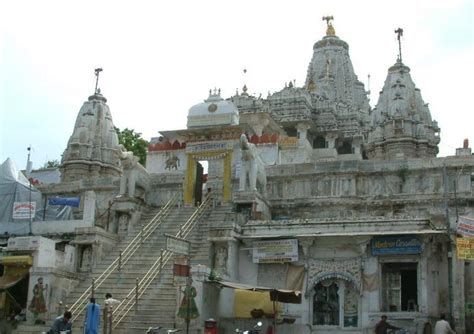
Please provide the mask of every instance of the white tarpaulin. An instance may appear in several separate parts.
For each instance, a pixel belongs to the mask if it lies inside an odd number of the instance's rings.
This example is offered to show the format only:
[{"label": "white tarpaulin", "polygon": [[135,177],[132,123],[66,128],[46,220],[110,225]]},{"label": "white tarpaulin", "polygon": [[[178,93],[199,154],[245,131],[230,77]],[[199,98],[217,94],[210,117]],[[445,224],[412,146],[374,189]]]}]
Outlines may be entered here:
[{"label": "white tarpaulin", "polygon": [[[29,181],[21,171],[17,170],[12,161],[8,158],[0,167],[0,222],[11,222],[29,220],[29,214],[24,217],[26,218],[13,218],[15,203],[20,206],[22,202],[24,205],[28,205],[30,201],[38,208],[41,208],[41,193],[33,186],[30,187]],[[36,209],[36,217],[34,212],[32,212],[32,216],[33,220],[39,220],[40,218]]]},{"label": "white tarpaulin", "polygon": [[[72,218],[72,211],[70,206],[46,206],[42,198],[42,194],[33,186],[22,172],[17,169],[12,161],[8,158],[0,167],[0,233],[21,234],[27,234],[30,230],[29,222],[30,220],[30,207],[32,221],[67,220]],[[30,206],[30,198],[32,203]]]}]

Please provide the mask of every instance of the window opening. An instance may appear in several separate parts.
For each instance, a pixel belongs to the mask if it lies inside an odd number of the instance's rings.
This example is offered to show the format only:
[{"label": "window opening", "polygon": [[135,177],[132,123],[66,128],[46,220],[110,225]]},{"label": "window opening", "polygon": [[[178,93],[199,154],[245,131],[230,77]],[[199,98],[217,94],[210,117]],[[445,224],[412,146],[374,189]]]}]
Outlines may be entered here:
[{"label": "window opening", "polygon": [[327,280],[317,284],[314,289],[315,289],[314,299],[313,306],[313,325],[339,325],[339,314],[340,310],[339,291],[339,286],[335,281],[331,280]]},{"label": "window opening", "polygon": [[313,148],[316,149],[326,148],[328,147],[328,143],[324,137],[322,136],[317,136],[313,141]]},{"label": "window opening", "polygon": [[382,266],[382,272],[384,287],[383,292],[384,296],[383,301],[383,310],[392,312],[403,311],[417,311],[418,306],[417,295],[417,263],[384,263]]}]

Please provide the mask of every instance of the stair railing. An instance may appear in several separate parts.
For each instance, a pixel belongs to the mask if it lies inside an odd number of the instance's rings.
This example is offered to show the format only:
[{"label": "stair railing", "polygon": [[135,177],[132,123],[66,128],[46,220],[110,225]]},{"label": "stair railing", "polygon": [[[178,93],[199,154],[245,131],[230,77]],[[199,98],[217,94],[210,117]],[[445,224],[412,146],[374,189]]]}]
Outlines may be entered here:
[{"label": "stair railing", "polygon": [[[163,269],[171,258],[173,253],[167,250],[162,250],[161,254],[157,260],[153,264],[141,280],[137,284],[117,306],[113,311],[113,317],[114,321],[113,328],[115,329],[124,318],[125,318],[132,308],[136,307],[139,300],[152,282],[158,275],[162,273]],[[176,237],[186,239],[200,218],[205,212],[212,202],[212,200],[209,195],[198,208],[193,213],[187,221],[181,226],[180,230],[176,233]]]},{"label": "stair railing", "polygon": [[112,273],[116,270],[120,270],[136,252],[142,244],[156,229],[166,217],[170,214],[180,197],[179,193],[175,193],[164,206],[140,231],[128,244],[125,249],[121,251],[119,255],[98,277],[93,279],[94,283],[87,288],[69,309],[73,315],[73,320],[77,319],[80,314],[79,310],[84,309],[88,302],[88,299],[92,292],[92,288],[96,289],[101,286]]}]

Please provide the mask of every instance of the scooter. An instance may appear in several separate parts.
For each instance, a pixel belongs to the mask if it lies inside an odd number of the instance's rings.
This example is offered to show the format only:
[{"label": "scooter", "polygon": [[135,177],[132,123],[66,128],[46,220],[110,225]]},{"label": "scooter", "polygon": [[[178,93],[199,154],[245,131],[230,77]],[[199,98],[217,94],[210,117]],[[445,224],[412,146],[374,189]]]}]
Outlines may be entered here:
[{"label": "scooter", "polygon": [[260,326],[261,328],[263,324],[260,320],[256,325],[255,324],[251,330],[241,330],[237,328],[235,331],[236,333],[243,334],[259,334],[260,332]]}]

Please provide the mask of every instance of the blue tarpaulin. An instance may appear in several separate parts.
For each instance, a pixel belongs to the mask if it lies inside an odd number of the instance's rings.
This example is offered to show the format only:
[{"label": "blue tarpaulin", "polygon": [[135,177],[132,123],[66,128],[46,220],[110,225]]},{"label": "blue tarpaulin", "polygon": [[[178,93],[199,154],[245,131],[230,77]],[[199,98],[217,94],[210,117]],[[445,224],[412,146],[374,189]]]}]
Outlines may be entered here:
[{"label": "blue tarpaulin", "polygon": [[49,202],[48,200],[49,205],[64,205],[76,207],[79,207],[80,201],[80,197],[56,197],[52,198],[49,198]]}]

